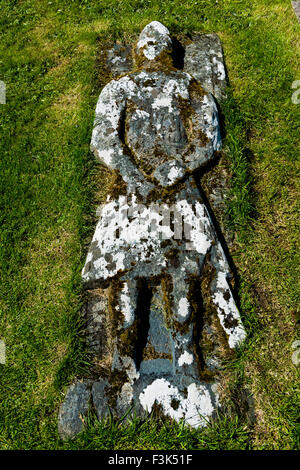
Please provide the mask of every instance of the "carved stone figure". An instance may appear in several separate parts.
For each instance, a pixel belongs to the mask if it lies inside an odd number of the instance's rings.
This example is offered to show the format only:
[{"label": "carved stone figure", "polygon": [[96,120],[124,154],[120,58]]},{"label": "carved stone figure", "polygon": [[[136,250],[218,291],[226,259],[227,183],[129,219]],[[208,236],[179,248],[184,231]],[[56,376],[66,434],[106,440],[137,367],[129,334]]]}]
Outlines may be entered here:
[{"label": "carved stone figure", "polygon": [[[144,28],[134,49],[134,60],[137,71],[113,80],[104,87],[98,100],[91,144],[92,151],[99,160],[112,170],[115,178],[114,190],[103,206],[82,273],[82,279],[88,290],[101,291],[102,313],[106,326],[106,369],[98,380],[79,384],[93,404],[99,417],[107,416],[109,407],[116,416],[122,416],[131,408],[141,414],[158,408],[162,414],[177,420],[183,419],[194,427],[205,425],[207,419],[216,411],[219,402],[218,377],[221,360],[244,339],[245,334],[229,283],[229,265],[207,209],[201,198],[193,173],[211,163],[221,146],[221,140],[217,106],[213,95],[202,88],[201,83],[185,71],[175,69],[172,58],[172,42],[168,29],[155,20]],[[60,427],[62,436],[73,435],[67,422],[74,410],[74,385],[60,411]],[[86,400],[78,408],[86,409]]]}]

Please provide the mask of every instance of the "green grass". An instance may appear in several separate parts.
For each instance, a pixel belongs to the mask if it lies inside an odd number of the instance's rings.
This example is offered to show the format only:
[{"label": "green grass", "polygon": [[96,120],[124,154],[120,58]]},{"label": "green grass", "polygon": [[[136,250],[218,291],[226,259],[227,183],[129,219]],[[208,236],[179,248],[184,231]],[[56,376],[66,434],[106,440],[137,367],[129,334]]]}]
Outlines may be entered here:
[{"label": "green grass", "polygon": [[[7,449],[286,449],[300,448],[296,422],[299,415],[299,392],[296,366],[291,362],[292,343],[295,338],[298,298],[297,278],[299,269],[297,216],[299,212],[297,196],[299,106],[291,104],[292,82],[300,77],[296,65],[299,60],[299,26],[288,0],[165,1],[161,0],[18,1],[2,0],[0,4],[0,77],[7,85],[7,105],[0,105],[1,152],[0,317],[0,338],[6,341],[7,365],[0,365],[0,448]],[[189,430],[180,424],[135,420],[126,427],[115,423],[98,423],[90,416],[85,432],[72,442],[62,443],[57,434],[57,413],[68,383],[88,372],[89,357],[86,351],[80,309],[83,300],[80,282],[80,271],[95,222],[95,208],[104,198],[107,172],[95,164],[89,152],[89,144],[96,100],[105,80],[97,63],[98,50],[108,40],[132,40],[146,23],[155,19],[161,21],[175,34],[197,31],[219,33],[223,44],[230,84],[229,98],[223,107],[227,135],[224,144],[227,161],[231,168],[232,182],[228,211],[235,240],[232,253],[239,275],[239,292],[242,314],[249,336],[234,362],[226,368],[224,388],[231,391],[226,413],[202,431]],[[255,402],[256,421],[250,420],[239,410],[238,394],[242,389],[251,394]]]},{"label": "green grass", "polygon": [[218,417],[213,426],[209,426],[202,432],[190,429],[182,423],[161,422],[155,419],[144,420],[134,419],[126,425],[111,420],[99,422],[93,417],[89,417],[87,429],[77,440],[69,443],[67,448],[72,449],[84,448],[90,450],[94,449],[101,450],[107,449],[126,450],[153,450],[157,449],[164,450],[222,450],[224,447],[229,450],[244,449],[250,449],[251,432],[242,424],[237,417],[230,419],[224,417]]}]

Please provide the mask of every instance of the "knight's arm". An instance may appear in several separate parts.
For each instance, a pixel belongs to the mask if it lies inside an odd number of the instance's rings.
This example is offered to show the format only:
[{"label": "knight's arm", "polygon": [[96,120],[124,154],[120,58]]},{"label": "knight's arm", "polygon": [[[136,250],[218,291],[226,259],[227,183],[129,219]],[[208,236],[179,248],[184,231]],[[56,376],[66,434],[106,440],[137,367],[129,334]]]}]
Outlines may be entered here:
[{"label": "knight's arm", "polygon": [[204,91],[199,83],[195,79],[191,78],[189,87],[190,91],[190,108],[188,136],[189,138],[189,148],[185,157],[185,163],[187,168],[192,171],[206,165],[214,159],[214,153],[221,149],[221,139],[219,119],[217,106],[214,98],[212,94]]},{"label": "knight's arm", "polygon": [[179,107],[181,116],[188,139],[188,144],[185,153],[181,156],[166,162],[156,168],[154,175],[162,186],[168,186],[174,184],[184,177],[187,171],[192,172],[197,169],[204,166],[214,159],[216,153],[221,147],[221,139],[217,105],[212,95],[204,91],[199,83],[187,73],[184,76],[184,81],[188,92],[187,96],[183,86],[183,92],[180,86],[182,82],[178,86]]},{"label": "knight's arm", "polygon": [[113,80],[103,88],[98,100],[96,108],[96,113],[90,147],[96,158],[110,168],[119,171],[123,179],[128,184],[128,192],[134,192],[137,190],[142,194],[146,194],[150,190],[152,185],[146,182],[144,177],[140,172],[124,149],[124,145],[120,137],[120,131],[124,117],[126,108],[126,82],[124,80]]}]

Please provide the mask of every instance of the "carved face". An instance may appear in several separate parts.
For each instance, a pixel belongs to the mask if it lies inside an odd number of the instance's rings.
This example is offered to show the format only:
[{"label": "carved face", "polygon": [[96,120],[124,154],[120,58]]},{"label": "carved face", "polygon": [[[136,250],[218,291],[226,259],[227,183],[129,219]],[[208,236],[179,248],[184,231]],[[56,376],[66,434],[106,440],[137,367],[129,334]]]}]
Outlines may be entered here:
[{"label": "carved face", "polygon": [[146,26],[140,34],[136,49],[137,55],[142,55],[149,60],[154,60],[158,56],[164,51],[170,53],[172,50],[172,42],[169,31],[164,25],[157,21],[153,21]]}]

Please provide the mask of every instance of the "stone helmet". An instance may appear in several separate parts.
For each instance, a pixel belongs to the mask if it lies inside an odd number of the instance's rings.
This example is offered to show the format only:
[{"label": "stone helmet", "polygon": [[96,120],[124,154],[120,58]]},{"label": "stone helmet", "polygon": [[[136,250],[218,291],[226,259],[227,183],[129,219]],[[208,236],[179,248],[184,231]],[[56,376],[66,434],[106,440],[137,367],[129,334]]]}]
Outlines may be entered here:
[{"label": "stone helmet", "polygon": [[142,59],[146,59],[150,61],[158,58],[161,54],[163,52],[170,54],[172,51],[172,40],[168,29],[164,25],[157,21],[152,21],[143,29],[139,37],[136,47],[136,55]]}]

